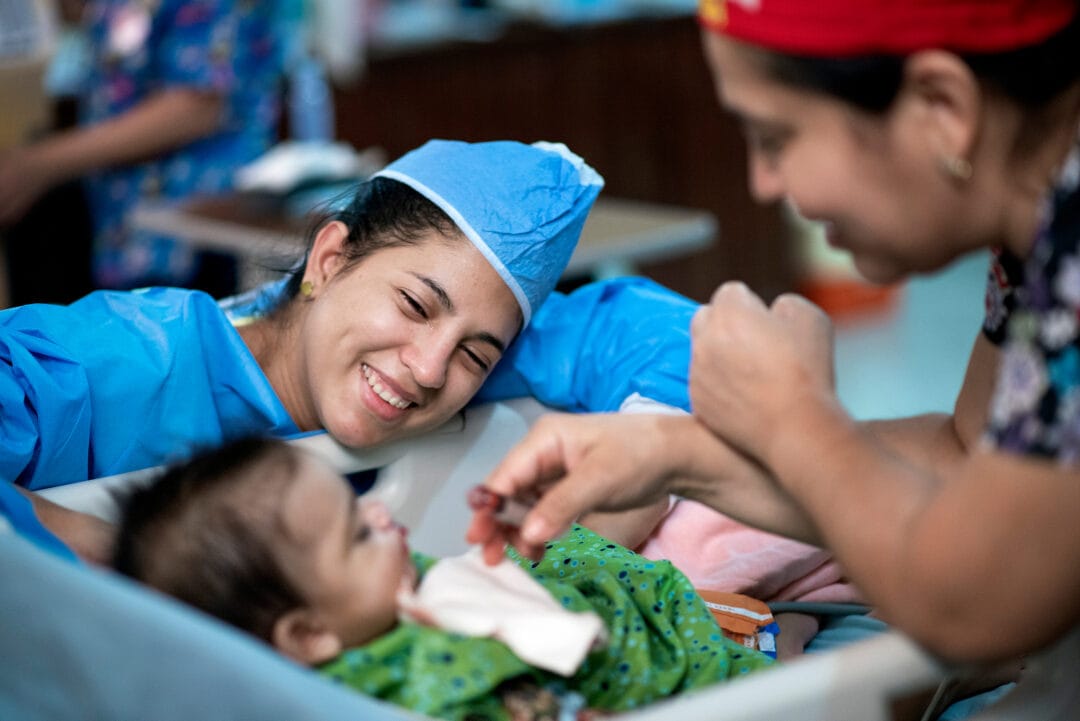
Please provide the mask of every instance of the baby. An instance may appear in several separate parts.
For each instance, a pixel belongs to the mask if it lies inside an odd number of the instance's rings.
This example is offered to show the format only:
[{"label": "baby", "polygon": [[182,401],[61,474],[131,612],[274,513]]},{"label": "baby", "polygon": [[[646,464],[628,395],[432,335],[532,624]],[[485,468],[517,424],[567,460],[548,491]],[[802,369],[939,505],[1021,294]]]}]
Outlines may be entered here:
[{"label": "baby", "polygon": [[116,569],[251,633],[289,657],[356,689],[426,714],[451,719],[521,717],[523,703],[534,717],[574,702],[593,710],[620,711],[766,666],[770,659],[727,639],[685,577],[667,562],[652,562],[579,526],[551,545],[540,563],[515,558],[566,610],[595,612],[606,626],[607,643],[592,652],[569,678],[526,664],[504,644],[491,638],[470,637],[400,619],[399,594],[409,594],[436,560],[410,552],[404,531],[380,503],[358,500],[345,479],[313,457],[279,440],[245,439],[171,468],[151,486],[134,491],[126,504],[115,555]]}]

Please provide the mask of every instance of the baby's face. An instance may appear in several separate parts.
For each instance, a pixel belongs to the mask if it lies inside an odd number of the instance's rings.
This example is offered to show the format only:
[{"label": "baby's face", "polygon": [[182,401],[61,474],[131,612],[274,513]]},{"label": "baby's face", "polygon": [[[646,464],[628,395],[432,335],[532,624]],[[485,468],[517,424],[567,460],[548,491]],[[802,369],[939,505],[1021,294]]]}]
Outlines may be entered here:
[{"label": "baby's face", "polygon": [[382,503],[357,499],[345,479],[320,462],[305,456],[297,479],[285,489],[282,514],[286,543],[283,550],[285,567],[308,603],[339,638],[345,648],[361,645],[390,630],[397,622],[397,594],[402,587],[414,588],[417,581],[417,573],[410,557],[404,528],[395,523]]}]

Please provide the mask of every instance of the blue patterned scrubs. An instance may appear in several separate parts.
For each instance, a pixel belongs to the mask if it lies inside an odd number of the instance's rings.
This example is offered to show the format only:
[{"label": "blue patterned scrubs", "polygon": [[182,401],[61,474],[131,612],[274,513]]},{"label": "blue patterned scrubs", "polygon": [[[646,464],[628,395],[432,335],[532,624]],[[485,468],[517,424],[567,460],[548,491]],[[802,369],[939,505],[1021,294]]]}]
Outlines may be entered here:
[{"label": "blue patterned scrubs", "polygon": [[114,118],[162,89],[183,86],[218,92],[226,99],[222,130],[216,134],[147,162],[100,171],[88,177],[87,190],[95,226],[94,274],[97,282],[106,287],[135,287],[154,283],[184,285],[197,270],[197,255],[188,247],[149,233],[128,233],[123,226],[126,213],[141,199],[182,198],[195,193],[224,191],[232,186],[233,171],[264,153],[276,139],[283,68],[283,14],[278,1],[232,0],[141,0],[89,0],[83,17],[94,55],[81,104],[82,124],[87,125]]},{"label": "blue patterned scrubs", "polygon": [[995,447],[1017,453],[1055,459],[1064,464],[1080,463],[1080,142],[1067,161],[1056,184],[1046,201],[1042,223],[1027,258],[1021,259],[1004,250],[998,251],[991,267],[986,299],[985,336],[1001,348],[1001,361],[985,440]]}]

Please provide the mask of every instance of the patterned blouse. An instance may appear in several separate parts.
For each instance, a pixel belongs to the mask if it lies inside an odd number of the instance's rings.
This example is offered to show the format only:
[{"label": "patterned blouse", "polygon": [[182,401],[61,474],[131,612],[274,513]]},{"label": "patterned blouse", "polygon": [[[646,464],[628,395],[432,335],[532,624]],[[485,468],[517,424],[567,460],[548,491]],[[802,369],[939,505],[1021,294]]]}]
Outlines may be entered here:
[{"label": "patterned blouse", "polygon": [[183,285],[196,272],[196,256],[189,248],[157,235],[127,232],[123,223],[127,213],[139,200],[156,198],[177,199],[196,193],[221,191],[230,187],[234,170],[263,154],[276,139],[283,69],[283,16],[278,0],[263,2],[255,0],[87,0],[83,20],[92,50],[92,62],[81,99],[82,125],[108,120],[132,108],[153,93],[171,87],[184,86],[217,91],[225,98],[225,115],[220,132],[147,162],[108,169],[90,176],[86,185],[95,225],[95,278],[105,287],[133,287],[150,283]]},{"label": "patterned blouse", "polygon": [[984,441],[1001,450],[1056,459],[1063,464],[1080,463],[1080,145],[1078,141],[1045,203],[1043,221],[1025,260],[1003,250],[996,251],[988,279],[984,335],[1001,349],[1001,362]]}]

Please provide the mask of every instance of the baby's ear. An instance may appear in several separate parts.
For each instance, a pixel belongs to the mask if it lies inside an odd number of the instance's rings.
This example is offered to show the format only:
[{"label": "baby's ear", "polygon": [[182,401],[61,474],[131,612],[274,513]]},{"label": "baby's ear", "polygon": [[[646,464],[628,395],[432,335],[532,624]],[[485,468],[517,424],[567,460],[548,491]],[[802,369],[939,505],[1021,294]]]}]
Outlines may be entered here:
[{"label": "baby's ear", "polygon": [[342,652],[342,642],[338,635],[326,625],[312,609],[298,608],[287,612],[277,619],[272,630],[272,643],[277,650],[296,661],[308,666],[314,666],[332,659]]}]

